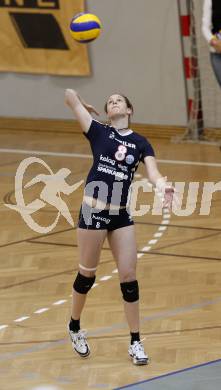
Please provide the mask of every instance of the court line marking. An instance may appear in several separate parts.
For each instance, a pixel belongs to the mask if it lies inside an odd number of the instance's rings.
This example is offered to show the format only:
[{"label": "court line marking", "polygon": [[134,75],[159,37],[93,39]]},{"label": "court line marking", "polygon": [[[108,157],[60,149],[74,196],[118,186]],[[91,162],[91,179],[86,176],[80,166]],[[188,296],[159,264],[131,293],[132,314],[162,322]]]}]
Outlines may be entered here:
[{"label": "court line marking", "polygon": [[164,234],[162,233],[155,233],[154,236],[155,238],[159,238]]},{"label": "court line marking", "polygon": [[[17,149],[0,149],[0,152],[7,153],[16,153],[29,154],[30,152],[33,154],[35,153],[39,155],[49,155],[67,157],[93,158],[92,157],[91,155],[74,154],[60,153],[47,152],[31,151],[19,151],[19,153]],[[221,164],[215,163],[193,162],[189,161],[173,160],[156,160],[161,163],[176,164],[202,166],[221,167]],[[149,380],[144,381],[135,383],[135,384],[139,383],[143,383],[154,380],[159,379],[166,376],[173,375],[178,374],[176,373],[182,372],[207,365],[212,364],[221,360],[217,360],[215,361],[209,362],[196,366],[191,367],[186,369],[175,372],[169,373],[159,377],[153,378]],[[42,311],[42,312],[48,310],[48,307],[47,309],[43,308],[35,312],[36,313]],[[21,317],[20,319],[14,320],[17,321],[26,319],[30,318],[28,316],[26,317]],[[1,324],[0,329],[6,328],[9,326],[7,325],[2,325]],[[134,385],[128,385],[130,386],[119,387],[121,388],[115,388],[117,389],[126,388]],[[162,226],[160,226],[158,231],[162,231]],[[61,301],[58,302],[62,302],[60,304],[65,302],[68,300],[65,300]],[[57,302],[53,303],[55,304],[59,304]],[[169,224],[169,221],[165,222]],[[145,254],[140,254],[143,255]],[[116,270],[112,271],[113,272]]]},{"label": "court line marking", "polygon": [[35,311],[34,310],[34,314],[40,314],[49,310],[49,308],[41,308],[43,309],[39,309]]},{"label": "court line marking", "polygon": [[15,322],[21,322],[26,320],[30,318],[30,316],[25,316],[18,318],[13,321]]},{"label": "court line marking", "polygon": [[[217,304],[221,302],[221,295],[213,300],[208,300],[199,302],[191,305],[180,307],[170,310],[165,310],[161,312],[153,314],[153,315],[142,318],[140,322],[150,321],[155,319],[172,317],[176,315],[182,313],[190,312],[190,311],[207,306]],[[127,328],[127,322],[123,323],[118,323],[113,325],[109,327],[104,327],[97,330],[88,332],[88,336],[91,337],[104,334],[108,332],[112,332],[114,330],[118,329]],[[0,354],[0,361],[10,360],[10,358],[14,358],[15,356],[22,355],[27,354],[25,353],[35,352],[39,350],[39,345],[37,348],[33,347],[20,352],[15,352],[4,354]],[[48,349],[53,348],[53,345],[59,345],[67,343],[67,339],[62,339],[52,343],[48,342],[44,342],[40,349]]]},{"label": "court line marking", "polygon": [[217,360],[205,362],[205,363],[200,364],[188,367],[184,369],[179,370],[170,372],[166,374],[165,374],[155,377],[145,380],[137,382],[135,382],[131,384],[120,387],[115,388],[112,390],[117,390],[124,389],[128,388],[133,387],[136,385],[140,385],[141,384],[150,382],[154,381],[171,376],[173,376],[181,373],[186,372],[199,368],[215,364],[221,362],[221,359],[217,359]]},{"label": "court line marking", "polygon": [[62,157],[81,158],[93,158],[93,156],[89,154],[73,153],[51,152],[49,151],[25,150],[21,149],[8,149],[0,148],[0,153],[20,154],[29,155],[49,156],[58,157]]},{"label": "court line marking", "polygon": [[[216,304],[221,303],[221,295],[213,300],[201,301],[201,302],[186,306],[182,306],[175,309],[159,312],[147,317],[141,318],[141,323],[152,320],[162,318],[168,318],[177,315],[177,313],[181,314],[207,306]],[[69,342],[67,338],[51,342],[44,342],[39,345],[26,349],[22,351],[11,352],[0,354],[0,361],[4,361],[8,360],[13,359],[17,356],[22,356],[28,353],[32,353],[41,350],[50,349],[59,345],[63,345]],[[104,327],[93,331],[88,331],[88,336],[91,337],[101,336],[106,333],[116,331],[116,329],[121,329],[129,327],[126,322],[123,323],[117,323],[113,325],[108,327]]]},{"label": "court line marking", "polygon": [[163,218],[159,227],[158,228],[157,232],[152,236],[155,238],[148,241],[148,245],[139,250],[140,251],[142,252],[143,250],[143,253],[139,253],[137,254],[137,258],[139,259],[147,253],[144,252],[147,252],[151,250],[153,245],[157,245],[156,244],[163,235],[165,232],[168,227],[169,226],[164,226],[164,232],[164,233],[159,233],[161,228],[163,227],[162,225],[166,222],[168,222],[169,225],[169,220],[167,220],[169,214],[169,210],[170,209],[167,208],[163,209]]},{"label": "court line marking", "polygon": [[110,275],[106,275],[102,277],[98,280],[101,281],[106,281],[112,278],[112,276]]},{"label": "court line marking", "polygon": [[[60,157],[81,158],[88,158],[92,159],[94,157],[90,154],[72,153],[56,152],[32,150],[14,149],[0,148],[0,153],[22,154],[27,155],[51,156],[56,157]],[[173,160],[157,159],[157,163],[168,164],[188,165],[197,166],[217,167],[221,168],[221,163],[198,162],[185,160]]]},{"label": "court line marking", "polygon": [[1,325],[0,328],[0,330],[7,328],[9,325]]},{"label": "court line marking", "polygon": [[[67,299],[62,299],[52,303],[50,308],[41,308],[32,313],[33,314],[40,314],[50,310],[53,306],[58,306],[63,304],[67,302]],[[161,223],[158,227],[158,232],[160,228],[161,228],[163,223],[166,222],[169,224],[168,215],[170,216],[168,208],[164,208],[166,209],[163,209],[163,214]],[[146,252],[152,248],[152,245],[155,245],[162,236],[163,234],[162,232],[159,237],[153,240],[153,239],[148,241],[149,246],[145,246],[140,250],[142,251],[146,250]],[[109,280],[114,276],[110,275],[105,275],[101,277],[100,277],[99,281],[105,281]],[[21,322],[26,320],[30,318],[31,316],[32,315],[28,316],[23,316],[13,321],[16,322]],[[138,253],[137,255],[138,260],[146,254],[144,251],[143,253]],[[0,331],[4,329],[10,325],[0,325]],[[118,269],[114,269],[113,271],[112,269],[112,274],[118,273]],[[100,285],[100,283],[96,283],[93,285],[93,289],[94,288]],[[72,295],[68,296],[72,298]],[[164,229],[165,233],[166,229]],[[168,227],[167,225],[166,228]],[[159,233],[154,233],[157,234]]]},{"label": "court line marking", "polygon": [[[169,210],[167,208],[163,210],[163,220],[162,220],[160,225],[158,225],[158,231],[161,231],[162,227],[164,232],[168,227],[169,222],[171,222],[168,219],[170,215],[169,212]],[[145,255],[146,254],[145,252],[149,251],[151,248],[151,246],[145,246],[140,250],[142,251],[146,251],[143,253],[138,253],[138,259]],[[60,300],[55,302],[50,306],[59,305],[67,302],[67,300]],[[25,316],[27,317],[22,317],[16,320],[13,321],[15,322],[21,322],[31,317]],[[109,279],[113,276],[106,276],[102,278],[99,280],[104,281]],[[1,327],[0,325],[0,331],[2,328],[2,330],[9,326],[7,325],[2,325]],[[148,244],[152,241],[153,244],[155,244],[158,240],[150,240],[148,243]],[[150,319],[151,318],[147,317],[143,319],[145,320],[143,321],[150,320]],[[118,272],[116,268],[115,270],[112,271],[112,273],[116,273]],[[40,312],[44,312],[46,310],[39,309]],[[162,226],[165,222],[168,225],[166,226]],[[98,283],[93,286],[96,287],[100,284]],[[72,295],[69,296],[72,297]],[[51,308],[47,309],[50,310],[50,309]],[[35,313],[36,312],[32,313],[35,314]]]},{"label": "court line marking", "polygon": [[153,245],[157,243],[158,239],[153,239],[148,242],[150,245]]},{"label": "court line marking", "polygon": [[67,300],[65,299],[61,300],[59,300],[53,303],[52,305],[56,305],[54,306],[60,305],[67,302]]}]

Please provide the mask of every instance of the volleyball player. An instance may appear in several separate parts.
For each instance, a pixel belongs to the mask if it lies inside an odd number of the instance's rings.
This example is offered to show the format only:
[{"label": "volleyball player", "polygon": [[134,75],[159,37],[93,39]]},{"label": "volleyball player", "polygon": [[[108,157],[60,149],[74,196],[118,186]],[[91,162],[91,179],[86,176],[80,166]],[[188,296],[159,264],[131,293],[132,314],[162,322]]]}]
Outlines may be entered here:
[{"label": "volleyball player", "polygon": [[80,253],[79,270],[73,285],[73,297],[71,318],[68,328],[73,348],[80,356],[85,357],[91,353],[85,334],[80,328],[80,318],[86,299],[87,294],[93,285],[103,243],[107,236],[109,244],[117,265],[126,317],[130,331],[131,341],[128,351],[133,360],[134,364],[143,365],[148,363],[148,356],[145,352],[140,337],[139,310],[139,288],[136,276],[137,252],[135,237],[134,223],[126,207],[128,198],[129,187],[140,161],[145,164],[150,182],[164,194],[164,207],[171,207],[174,189],[167,185],[166,181],[159,172],[157,167],[153,149],[149,142],[142,136],[130,130],[130,118],[133,113],[133,107],[128,98],[118,94],[114,94],[108,98],[105,109],[110,125],[100,123],[92,118],[91,113],[97,113],[93,107],[85,103],[74,90],[67,89],[65,95],[66,104],[70,107],[81,127],[85,136],[89,140],[94,159],[92,167],[88,175],[78,225],[77,236]]},{"label": "volleyball player", "polygon": [[221,30],[221,0],[204,0],[203,12],[202,25],[202,31],[204,36],[209,44],[210,48],[210,55],[212,67],[217,80],[221,87],[221,33],[220,35],[220,39],[215,38],[216,34],[218,34]]}]

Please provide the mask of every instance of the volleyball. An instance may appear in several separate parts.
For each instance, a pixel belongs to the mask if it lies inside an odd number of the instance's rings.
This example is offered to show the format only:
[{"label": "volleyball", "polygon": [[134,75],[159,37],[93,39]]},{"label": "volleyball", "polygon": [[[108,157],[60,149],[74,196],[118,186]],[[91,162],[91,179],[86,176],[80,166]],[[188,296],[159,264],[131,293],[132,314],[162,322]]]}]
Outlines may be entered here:
[{"label": "volleyball", "polygon": [[96,15],[88,13],[81,13],[79,14],[74,16],[71,21],[70,26],[70,31],[71,35],[74,39],[75,40],[80,43],[87,43],[92,41],[96,39],[100,35],[101,29],[101,21]]}]

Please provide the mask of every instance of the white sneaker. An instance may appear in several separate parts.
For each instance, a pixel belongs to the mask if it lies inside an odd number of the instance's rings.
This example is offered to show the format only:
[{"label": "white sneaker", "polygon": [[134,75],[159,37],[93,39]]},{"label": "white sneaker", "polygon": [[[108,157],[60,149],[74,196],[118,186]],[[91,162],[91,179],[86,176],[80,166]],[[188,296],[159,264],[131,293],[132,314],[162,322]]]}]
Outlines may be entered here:
[{"label": "white sneaker", "polygon": [[82,330],[80,330],[76,333],[69,329],[69,325],[68,327],[68,331],[71,339],[73,349],[82,357],[87,357],[90,353],[90,349],[86,339],[86,331]]},{"label": "white sneaker", "polygon": [[149,358],[147,354],[145,354],[143,345],[141,341],[137,341],[133,342],[129,347],[128,352],[132,359],[133,359],[133,363],[136,365],[145,365],[149,363]]}]

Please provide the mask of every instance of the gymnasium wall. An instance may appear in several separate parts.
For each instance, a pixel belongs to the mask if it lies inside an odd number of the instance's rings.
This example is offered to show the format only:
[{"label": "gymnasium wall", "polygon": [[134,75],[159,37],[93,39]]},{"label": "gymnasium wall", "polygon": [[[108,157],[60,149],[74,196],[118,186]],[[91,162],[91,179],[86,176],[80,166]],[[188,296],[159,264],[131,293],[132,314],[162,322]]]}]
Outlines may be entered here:
[{"label": "gymnasium wall", "polygon": [[87,9],[100,17],[103,23],[104,29],[100,38],[89,46],[93,74],[89,77],[63,77],[0,73],[0,116],[17,117],[71,119],[71,114],[63,103],[64,89],[74,87],[89,102],[93,104],[102,112],[104,101],[109,94],[119,91],[131,98],[135,108],[134,122],[150,124],[185,126],[186,122],[186,112],[185,95],[177,7],[177,0],[88,0]]}]

